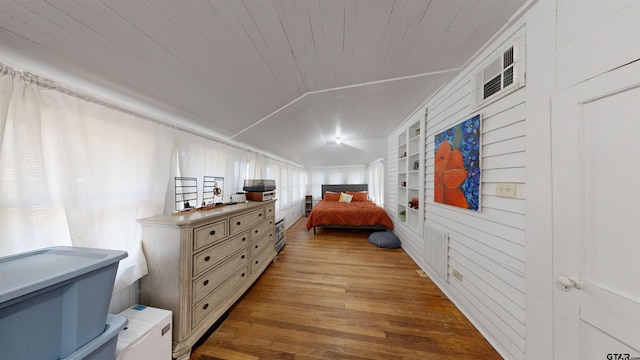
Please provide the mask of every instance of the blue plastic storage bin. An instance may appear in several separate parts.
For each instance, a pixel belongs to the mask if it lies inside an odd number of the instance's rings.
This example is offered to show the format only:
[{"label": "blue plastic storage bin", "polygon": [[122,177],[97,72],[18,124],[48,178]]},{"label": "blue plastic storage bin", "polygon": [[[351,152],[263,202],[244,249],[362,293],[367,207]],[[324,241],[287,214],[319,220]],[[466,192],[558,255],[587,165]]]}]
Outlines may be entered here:
[{"label": "blue plastic storage bin", "polygon": [[127,318],[123,316],[108,314],[105,328],[102,334],[68,356],[61,359],[62,360],[113,360],[115,356],[119,332],[124,329],[128,322]]},{"label": "blue plastic storage bin", "polygon": [[119,261],[128,255],[125,251],[71,247],[52,247],[0,258],[0,348],[4,359],[58,359],[69,355],[100,335],[104,331],[116,273]]}]

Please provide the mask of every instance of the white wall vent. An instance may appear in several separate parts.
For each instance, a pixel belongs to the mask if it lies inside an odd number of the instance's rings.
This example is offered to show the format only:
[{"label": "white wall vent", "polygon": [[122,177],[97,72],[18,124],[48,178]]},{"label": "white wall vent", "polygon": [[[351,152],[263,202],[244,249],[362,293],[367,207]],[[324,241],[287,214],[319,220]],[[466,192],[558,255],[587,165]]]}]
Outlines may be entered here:
[{"label": "white wall vent", "polygon": [[524,75],[523,46],[519,38],[516,42],[501,50],[498,54],[491,56],[487,62],[473,75],[473,94],[474,106],[480,105],[486,102],[492,101],[511,91],[516,89],[524,85]]},{"label": "white wall vent", "polygon": [[440,278],[446,281],[447,280],[448,266],[448,260],[449,238],[448,233],[434,227],[427,225],[424,226],[425,235],[425,261],[436,273]]}]

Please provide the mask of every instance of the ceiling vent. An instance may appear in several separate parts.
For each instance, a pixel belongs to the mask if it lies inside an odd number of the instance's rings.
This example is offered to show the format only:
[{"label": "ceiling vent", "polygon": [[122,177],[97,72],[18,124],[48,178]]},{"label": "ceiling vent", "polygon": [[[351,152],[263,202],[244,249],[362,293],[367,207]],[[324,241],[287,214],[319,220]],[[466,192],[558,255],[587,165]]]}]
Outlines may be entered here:
[{"label": "ceiling vent", "polygon": [[474,74],[473,81],[473,89],[474,107],[498,98],[514,89],[518,88],[524,84],[524,78],[523,74],[524,62],[520,62],[519,50],[523,47],[519,44],[513,44],[503,50],[498,54],[491,57],[489,61],[478,71]]}]

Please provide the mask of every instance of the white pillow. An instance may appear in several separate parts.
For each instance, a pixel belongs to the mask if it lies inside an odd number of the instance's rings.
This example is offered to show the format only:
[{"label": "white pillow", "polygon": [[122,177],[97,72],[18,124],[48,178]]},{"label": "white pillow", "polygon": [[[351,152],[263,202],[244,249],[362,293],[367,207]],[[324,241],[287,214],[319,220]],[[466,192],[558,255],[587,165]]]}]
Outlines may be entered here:
[{"label": "white pillow", "polygon": [[344,202],[349,203],[352,201],[353,195],[350,195],[342,192],[341,194],[340,192],[339,202]]}]

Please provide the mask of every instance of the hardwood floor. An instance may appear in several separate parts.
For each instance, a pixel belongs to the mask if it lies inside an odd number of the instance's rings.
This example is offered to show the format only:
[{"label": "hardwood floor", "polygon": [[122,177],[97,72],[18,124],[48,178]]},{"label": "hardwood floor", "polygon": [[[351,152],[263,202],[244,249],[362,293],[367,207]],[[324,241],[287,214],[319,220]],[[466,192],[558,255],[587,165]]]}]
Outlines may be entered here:
[{"label": "hardwood floor", "polygon": [[502,359],[499,355],[471,324],[430,280],[417,274],[418,267],[402,249],[379,249],[368,243],[367,238],[370,232],[350,232],[342,230],[318,229],[316,235],[304,230],[304,216],[287,231],[287,244],[263,275],[231,310],[229,316],[209,338],[193,350],[190,360],[239,359]]}]

